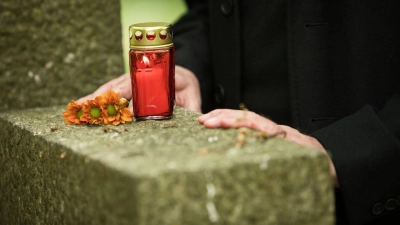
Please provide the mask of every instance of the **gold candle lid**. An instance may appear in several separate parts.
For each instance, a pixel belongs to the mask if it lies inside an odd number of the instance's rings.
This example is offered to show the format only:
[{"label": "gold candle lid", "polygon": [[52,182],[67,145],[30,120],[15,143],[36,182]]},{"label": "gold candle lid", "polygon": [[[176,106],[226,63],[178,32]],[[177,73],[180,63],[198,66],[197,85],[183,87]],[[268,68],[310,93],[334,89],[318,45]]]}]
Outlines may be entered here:
[{"label": "gold candle lid", "polygon": [[149,22],[147,23],[140,23],[131,25],[129,28],[130,48],[133,49],[148,49],[156,47],[164,48],[169,47],[173,45],[172,38],[172,31],[171,24],[162,22]]}]

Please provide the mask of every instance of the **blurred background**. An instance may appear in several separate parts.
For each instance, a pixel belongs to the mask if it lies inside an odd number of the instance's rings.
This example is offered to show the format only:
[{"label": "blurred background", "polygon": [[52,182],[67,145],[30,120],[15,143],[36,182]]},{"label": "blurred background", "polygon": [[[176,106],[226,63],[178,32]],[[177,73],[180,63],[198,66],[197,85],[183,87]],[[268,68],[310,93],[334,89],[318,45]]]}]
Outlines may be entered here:
[{"label": "blurred background", "polygon": [[95,91],[99,86],[129,70],[129,26],[136,23],[145,22],[166,22],[173,23],[187,11],[185,0],[82,0],[78,1],[68,0],[32,0],[28,1],[0,0],[0,97],[1,101],[0,112],[12,109],[20,109],[65,104]]},{"label": "blurred background", "polygon": [[129,25],[142,22],[165,22],[174,23],[181,15],[185,13],[187,9],[184,0],[120,0],[121,4],[121,11],[122,33],[123,54],[124,60],[124,68],[125,72],[129,72],[129,63],[128,59],[129,45]]}]

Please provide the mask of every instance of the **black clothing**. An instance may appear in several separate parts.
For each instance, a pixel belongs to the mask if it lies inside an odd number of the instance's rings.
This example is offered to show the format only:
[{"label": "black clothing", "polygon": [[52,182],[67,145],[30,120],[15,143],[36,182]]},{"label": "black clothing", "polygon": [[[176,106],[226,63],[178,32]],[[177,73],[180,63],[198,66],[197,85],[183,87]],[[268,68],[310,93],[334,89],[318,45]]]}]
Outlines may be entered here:
[{"label": "black clothing", "polygon": [[316,138],[331,153],[341,188],[336,190],[338,224],[400,224],[400,65],[400,15],[394,2],[368,0],[340,1],[289,0],[285,3],[275,0],[187,0],[189,11],[174,26],[177,64],[187,68],[196,74],[200,82],[204,112],[217,108],[237,108],[242,101],[251,110],[264,115],[279,123],[284,123]]}]

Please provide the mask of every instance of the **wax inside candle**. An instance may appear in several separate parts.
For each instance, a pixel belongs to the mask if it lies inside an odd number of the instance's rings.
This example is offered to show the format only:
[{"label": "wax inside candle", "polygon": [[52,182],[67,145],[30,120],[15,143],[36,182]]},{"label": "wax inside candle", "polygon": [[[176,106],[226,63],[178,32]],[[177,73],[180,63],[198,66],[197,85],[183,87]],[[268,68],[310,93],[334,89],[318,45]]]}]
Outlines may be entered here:
[{"label": "wax inside candle", "polygon": [[134,112],[135,117],[158,116],[170,116],[172,113],[174,102],[174,69],[171,63],[175,63],[171,59],[171,50],[153,50],[149,51],[130,51],[131,65],[132,91],[133,96]]}]

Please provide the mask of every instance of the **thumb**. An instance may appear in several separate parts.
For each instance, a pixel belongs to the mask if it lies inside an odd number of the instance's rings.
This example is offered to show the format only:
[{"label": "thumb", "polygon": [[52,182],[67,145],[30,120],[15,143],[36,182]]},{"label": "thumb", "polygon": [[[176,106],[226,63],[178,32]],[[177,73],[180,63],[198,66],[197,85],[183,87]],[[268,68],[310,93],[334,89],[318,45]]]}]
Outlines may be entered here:
[{"label": "thumb", "polygon": [[133,110],[133,99],[131,99],[131,101],[129,103],[128,108],[131,113],[131,117],[135,116],[134,115]]},{"label": "thumb", "polygon": [[201,103],[199,101],[195,101],[198,99],[193,98],[195,99],[188,100],[190,101],[185,101],[185,103],[183,105],[184,108],[197,112],[200,112],[201,114],[201,106],[200,108]]}]

